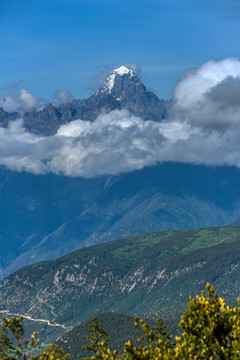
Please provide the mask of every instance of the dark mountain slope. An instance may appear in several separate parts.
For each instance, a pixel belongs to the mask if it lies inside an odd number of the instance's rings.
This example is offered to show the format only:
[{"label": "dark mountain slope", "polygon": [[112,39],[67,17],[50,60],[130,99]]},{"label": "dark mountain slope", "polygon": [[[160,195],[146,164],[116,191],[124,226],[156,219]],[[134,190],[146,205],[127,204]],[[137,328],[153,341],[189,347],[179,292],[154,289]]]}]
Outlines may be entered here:
[{"label": "dark mountain slope", "polygon": [[1,268],[5,273],[13,271],[25,265],[42,260],[55,258],[75,249],[123,237],[154,231],[176,229],[185,229],[223,225],[237,220],[240,215],[240,174],[237,169],[228,167],[216,168],[168,163],[117,176],[103,177],[92,179],[70,178],[53,175],[39,176],[23,173],[16,173],[0,168],[0,243],[1,249],[0,260]]}]

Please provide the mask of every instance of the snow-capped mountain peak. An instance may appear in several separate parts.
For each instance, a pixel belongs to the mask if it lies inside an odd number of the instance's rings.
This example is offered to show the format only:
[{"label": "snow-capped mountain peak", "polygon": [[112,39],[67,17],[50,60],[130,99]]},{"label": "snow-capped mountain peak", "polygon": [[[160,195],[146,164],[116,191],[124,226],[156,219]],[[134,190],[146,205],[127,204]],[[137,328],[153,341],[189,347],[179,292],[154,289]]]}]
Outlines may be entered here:
[{"label": "snow-capped mountain peak", "polygon": [[134,72],[130,69],[124,66],[120,66],[120,67],[112,71],[109,77],[106,79],[105,84],[105,89],[106,87],[109,91],[110,94],[113,87],[114,87],[115,77],[118,75],[122,76],[126,74],[127,74],[131,77],[130,78],[134,76]]}]

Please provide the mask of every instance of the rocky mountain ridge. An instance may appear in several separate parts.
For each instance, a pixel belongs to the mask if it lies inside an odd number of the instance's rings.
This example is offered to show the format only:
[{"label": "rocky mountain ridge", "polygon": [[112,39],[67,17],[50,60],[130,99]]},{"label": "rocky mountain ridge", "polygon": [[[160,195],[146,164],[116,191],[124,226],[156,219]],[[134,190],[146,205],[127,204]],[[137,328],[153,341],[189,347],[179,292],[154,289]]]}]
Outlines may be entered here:
[{"label": "rocky mountain ridge", "polygon": [[161,121],[167,114],[168,101],[161,100],[152,92],[148,91],[144,85],[132,71],[123,66],[112,71],[106,80],[104,86],[96,91],[91,97],[81,100],[76,99],[67,104],[55,106],[50,103],[42,109],[35,110],[21,114],[17,112],[10,113],[0,108],[0,126],[6,127],[11,120],[15,120],[23,116],[25,128],[29,131],[37,134],[49,136],[55,134],[60,126],[77,119],[94,121],[101,112],[109,112],[118,109],[127,109],[136,116],[140,116],[145,120]]}]

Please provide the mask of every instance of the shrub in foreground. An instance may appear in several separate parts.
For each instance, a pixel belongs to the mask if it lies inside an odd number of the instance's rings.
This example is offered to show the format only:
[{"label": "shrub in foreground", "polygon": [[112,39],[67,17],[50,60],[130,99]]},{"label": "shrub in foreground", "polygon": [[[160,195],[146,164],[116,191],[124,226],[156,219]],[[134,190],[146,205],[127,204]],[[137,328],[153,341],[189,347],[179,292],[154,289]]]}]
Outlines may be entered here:
[{"label": "shrub in foreground", "polygon": [[130,339],[123,346],[123,351],[120,355],[115,351],[111,351],[102,341],[100,344],[100,350],[92,355],[92,359],[113,360],[127,359],[130,360],[136,359],[149,360],[154,359],[173,360],[231,360],[240,359],[240,307],[231,308],[227,306],[224,299],[215,293],[215,289],[210,284],[206,284],[206,292],[202,291],[201,296],[197,295],[196,298],[191,298],[188,307],[185,311],[179,324],[183,331],[182,336],[176,338],[175,344],[171,343],[169,336],[163,331],[161,335],[161,322],[159,322],[159,330],[158,334],[152,330],[141,320],[135,319],[135,324],[138,334],[138,343],[135,347]]}]

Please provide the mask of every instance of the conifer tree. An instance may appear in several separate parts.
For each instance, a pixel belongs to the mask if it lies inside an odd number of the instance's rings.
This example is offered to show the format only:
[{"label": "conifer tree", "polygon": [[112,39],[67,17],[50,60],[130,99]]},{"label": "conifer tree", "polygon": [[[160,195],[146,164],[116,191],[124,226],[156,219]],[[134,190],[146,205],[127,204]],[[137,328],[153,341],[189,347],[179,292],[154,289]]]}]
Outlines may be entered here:
[{"label": "conifer tree", "polygon": [[110,340],[109,337],[108,339],[109,334],[103,330],[101,324],[97,318],[93,316],[92,323],[89,325],[87,330],[88,334],[86,337],[90,342],[88,345],[81,346],[81,350],[87,350],[92,352],[99,357],[101,352],[102,347],[106,348]]},{"label": "conifer tree", "polygon": [[170,344],[172,345],[171,341],[171,337],[169,333],[167,333],[167,332],[164,325],[162,318],[159,316],[156,321],[156,325],[153,328],[153,334],[154,342],[157,343],[160,339],[164,341],[169,342],[169,346]]}]

